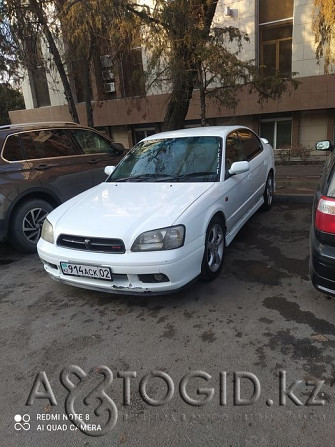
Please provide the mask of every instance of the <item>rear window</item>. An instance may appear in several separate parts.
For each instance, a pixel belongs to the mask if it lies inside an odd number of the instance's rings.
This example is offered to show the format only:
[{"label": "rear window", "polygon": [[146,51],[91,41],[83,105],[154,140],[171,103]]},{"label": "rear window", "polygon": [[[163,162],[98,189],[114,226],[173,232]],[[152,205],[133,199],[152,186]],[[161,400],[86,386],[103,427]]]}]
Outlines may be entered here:
[{"label": "rear window", "polygon": [[24,158],[22,148],[19,137],[16,135],[12,135],[7,138],[7,140],[5,146],[3,150],[2,156],[5,160],[10,161],[16,161],[23,160]]}]

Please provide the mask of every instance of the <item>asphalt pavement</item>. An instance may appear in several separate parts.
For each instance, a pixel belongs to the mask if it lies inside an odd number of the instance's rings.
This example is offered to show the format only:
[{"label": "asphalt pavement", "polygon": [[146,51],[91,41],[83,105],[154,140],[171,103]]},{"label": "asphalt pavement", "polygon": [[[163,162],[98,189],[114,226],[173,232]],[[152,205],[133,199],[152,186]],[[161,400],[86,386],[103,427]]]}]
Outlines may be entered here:
[{"label": "asphalt pavement", "polygon": [[[251,218],[226,251],[223,272],[211,283],[197,282],[178,294],[156,297],[129,297],[89,291],[53,282],[44,271],[38,255],[21,255],[3,243],[0,248],[1,282],[0,358],[1,428],[0,445],[5,447],[112,446],[156,447],[185,446],[290,447],[294,446],[319,447],[334,445],[335,349],[334,301],[313,289],[308,277],[308,237],[311,219],[310,204],[275,203],[269,212],[258,212]],[[68,421],[75,416],[82,431]]]},{"label": "asphalt pavement", "polygon": [[323,164],[305,165],[296,164],[292,165],[276,165],[276,200],[298,202],[312,202],[315,190],[317,186],[323,166]]}]

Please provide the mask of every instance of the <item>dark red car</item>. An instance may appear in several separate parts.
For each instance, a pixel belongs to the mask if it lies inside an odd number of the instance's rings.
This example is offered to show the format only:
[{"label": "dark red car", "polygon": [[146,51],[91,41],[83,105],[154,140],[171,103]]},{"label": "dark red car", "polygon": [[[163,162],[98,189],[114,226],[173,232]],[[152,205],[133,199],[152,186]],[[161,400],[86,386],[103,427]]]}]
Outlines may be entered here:
[{"label": "dark red car", "polygon": [[312,224],[310,235],[310,277],[315,288],[324,293],[330,295],[335,296],[335,153],[333,144],[329,141],[321,141],[316,144],[316,150],[327,150],[331,151],[323,170],[318,187],[315,194],[313,207]]}]

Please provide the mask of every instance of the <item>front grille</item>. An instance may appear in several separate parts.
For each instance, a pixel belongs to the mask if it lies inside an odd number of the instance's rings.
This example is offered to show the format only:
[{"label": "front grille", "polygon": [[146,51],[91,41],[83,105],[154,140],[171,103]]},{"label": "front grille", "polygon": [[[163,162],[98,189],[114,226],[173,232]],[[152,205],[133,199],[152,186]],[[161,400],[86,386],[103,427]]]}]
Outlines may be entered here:
[{"label": "front grille", "polygon": [[61,234],[57,240],[57,245],[59,246],[77,250],[89,251],[93,252],[114,253],[121,254],[125,253],[125,249],[124,242],[119,239],[99,238],[93,237],[77,236]]}]

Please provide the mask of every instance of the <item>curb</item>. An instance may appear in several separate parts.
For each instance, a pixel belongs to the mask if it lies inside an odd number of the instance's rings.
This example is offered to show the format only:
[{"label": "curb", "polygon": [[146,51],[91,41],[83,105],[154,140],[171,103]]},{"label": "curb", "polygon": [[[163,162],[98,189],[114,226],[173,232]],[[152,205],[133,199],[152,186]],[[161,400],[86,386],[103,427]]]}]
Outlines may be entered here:
[{"label": "curb", "polygon": [[274,202],[283,203],[299,203],[312,204],[314,199],[314,195],[304,194],[278,194],[280,195],[275,194],[274,197]]}]

